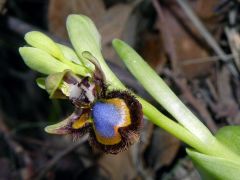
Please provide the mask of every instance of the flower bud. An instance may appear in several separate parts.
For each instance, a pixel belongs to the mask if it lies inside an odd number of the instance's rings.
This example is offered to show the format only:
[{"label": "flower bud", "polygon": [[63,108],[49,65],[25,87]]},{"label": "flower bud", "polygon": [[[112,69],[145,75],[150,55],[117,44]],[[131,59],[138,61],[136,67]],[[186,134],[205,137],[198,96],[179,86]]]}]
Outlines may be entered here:
[{"label": "flower bud", "polygon": [[88,61],[84,58],[82,56],[83,51],[88,51],[92,53],[97,59],[101,59],[102,58],[101,51],[101,37],[95,26],[92,21],[88,17],[81,15],[69,15],[67,19],[67,30],[72,44],[78,55],[84,62],[85,66],[93,70],[94,66]]},{"label": "flower bud", "polygon": [[60,49],[62,52],[65,58],[70,61],[80,65],[83,65],[80,59],[74,51],[74,50],[66,46],[61,44],[57,44]]},{"label": "flower bud", "polygon": [[42,50],[37,48],[31,47],[22,47],[18,49],[26,65],[28,66],[32,69],[44,74],[50,74],[64,71],[66,69],[71,69],[69,66],[59,61],[45,51]]},{"label": "flower bud", "polygon": [[44,34],[38,31],[30,31],[32,32],[28,32],[25,36],[25,39],[28,44],[32,46],[42,50],[46,52],[54,57],[58,59],[64,59],[63,54],[60,49],[54,41]]}]

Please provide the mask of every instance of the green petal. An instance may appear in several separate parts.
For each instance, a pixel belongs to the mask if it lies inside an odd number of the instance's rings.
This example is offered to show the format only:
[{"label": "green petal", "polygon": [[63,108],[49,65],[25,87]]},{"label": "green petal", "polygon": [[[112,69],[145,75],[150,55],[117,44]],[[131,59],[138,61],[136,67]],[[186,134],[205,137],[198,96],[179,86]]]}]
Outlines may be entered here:
[{"label": "green petal", "polygon": [[18,49],[26,65],[32,69],[38,72],[45,74],[50,74],[54,73],[61,72],[67,69],[71,69],[70,67],[63,63],[59,61],[43,50],[32,47],[22,47]]},{"label": "green petal", "polygon": [[45,86],[45,79],[47,78],[43,77],[40,77],[36,79],[36,82],[38,86],[42,89],[46,89]]},{"label": "green petal", "polygon": [[[69,96],[70,92],[70,88],[71,88],[70,84],[75,84],[73,83],[81,82],[81,78],[76,75],[71,71],[69,70],[65,70],[65,71],[57,73],[51,74],[46,78],[45,83],[46,89],[50,96],[50,98],[65,98]],[[66,81],[62,78],[66,77],[69,80],[65,82]],[[69,82],[70,79],[73,82]]]},{"label": "green petal", "polygon": [[70,40],[78,56],[81,59],[85,66],[93,72],[94,70],[94,66],[88,59],[84,58],[82,54],[85,50],[89,52],[97,59],[106,78],[107,83],[109,84],[109,88],[112,88],[117,89],[115,88],[123,89],[124,87],[122,83],[119,80],[109,68],[106,63],[101,53],[101,47],[100,43],[101,39],[100,35],[95,26],[93,22],[88,17],[81,15],[69,15],[67,21],[67,28]]},{"label": "green petal", "polygon": [[57,73],[52,74],[47,77],[45,81],[45,83],[46,89],[50,96],[50,98],[55,98],[66,97],[60,92],[62,91],[58,92],[57,91],[62,81],[64,76],[68,71],[69,70],[65,70],[65,71]]},{"label": "green petal", "polygon": [[70,132],[70,130],[64,127],[68,126],[68,125],[70,122],[70,117],[71,117],[71,116],[66,119],[60,122],[53,125],[50,125],[44,128],[45,132],[52,134],[57,134],[62,135],[71,133]]},{"label": "green petal", "polygon": [[85,66],[86,66],[92,70],[94,69],[94,67],[90,62],[85,60],[82,56],[83,51],[88,51],[92,53],[96,58],[100,57],[101,59],[101,38],[93,22],[88,17],[81,15],[69,15],[67,19],[67,30],[72,44],[78,55],[81,59],[83,59]]},{"label": "green petal", "polygon": [[61,44],[57,44],[61,51],[62,51],[65,58],[66,59],[80,65],[83,65],[80,59],[81,58],[78,58],[77,54],[70,48],[66,46]]},{"label": "green petal", "polygon": [[40,49],[44,51],[57,58],[58,59],[63,59],[63,54],[60,49],[54,41],[44,34],[38,31],[30,31],[32,32],[28,32],[25,36],[25,39],[28,44],[32,46]]}]

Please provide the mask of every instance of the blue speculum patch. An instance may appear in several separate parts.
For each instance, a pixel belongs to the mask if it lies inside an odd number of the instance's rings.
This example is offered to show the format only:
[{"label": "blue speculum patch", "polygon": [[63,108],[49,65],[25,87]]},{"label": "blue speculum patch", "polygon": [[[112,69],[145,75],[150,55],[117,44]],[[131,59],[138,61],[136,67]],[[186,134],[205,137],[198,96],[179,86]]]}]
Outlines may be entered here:
[{"label": "blue speculum patch", "polygon": [[101,135],[104,137],[112,138],[115,134],[114,131],[114,127],[117,126],[122,123],[123,119],[122,115],[121,115],[120,111],[117,107],[112,104],[105,103],[101,102],[98,102],[94,104],[92,112],[93,114],[93,119],[96,131]]}]

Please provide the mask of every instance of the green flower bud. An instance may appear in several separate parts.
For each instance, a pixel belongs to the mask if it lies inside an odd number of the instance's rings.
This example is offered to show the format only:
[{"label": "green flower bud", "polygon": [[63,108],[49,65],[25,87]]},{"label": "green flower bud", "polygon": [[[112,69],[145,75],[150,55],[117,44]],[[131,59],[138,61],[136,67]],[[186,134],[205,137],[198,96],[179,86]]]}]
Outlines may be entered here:
[{"label": "green flower bud", "polygon": [[46,89],[45,86],[45,79],[47,78],[43,77],[40,77],[36,79],[36,82],[39,88],[40,87],[42,89]]},{"label": "green flower bud", "polygon": [[82,59],[83,59],[85,66],[93,70],[94,66],[88,61],[82,57],[82,53],[85,51],[89,51],[90,52],[98,59],[102,58],[101,51],[101,37],[94,24],[88,17],[81,15],[69,15],[67,19],[67,30],[72,44],[78,56]]},{"label": "green flower bud", "polygon": [[52,98],[63,98],[65,97],[63,93],[59,90],[59,86],[61,85],[64,75],[68,72],[66,69],[65,71],[57,73],[52,74],[47,77],[45,81],[46,90],[49,94],[51,99]]},{"label": "green flower bud", "polygon": [[61,72],[67,69],[71,69],[69,66],[59,61],[49,54],[43,50],[32,47],[22,47],[18,49],[26,65],[30,67],[32,69],[44,74],[50,74],[54,73]]},{"label": "green flower bud", "polygon": [[74,51],[75,50],[73,50],[70,48],[66,46],[61,44],[57,44],[58,48],[59,47],[63,54],[66,59],[80,65],[84,65],[83,64],[80,59]]},{"label": "green flower bud", "polygon": [[93,22],[87,17],[83,15],[69,15],[67,19],[67,28],[68,34],[75,51],[82,61],[86,67],[92,71],[93,72],[95,67],[94,66],[89,60],[87,57],[84,57],[84,52],[86,51],[90,53],[98,62],[106,78],[107,83],[110,85],[109,88],[115,88],[124,89],[124,87],[117,77],[115,75],[109,68],[104,59],[101,53],[101,37]]},{"label": "green flower bud", "polygon": [[44,130],[45,130],[45,132],[52,134],[67,134],[69,133],[67,129],[65,127],[69,124],[70,118],[69,116],[68,118],[67,118],[64,120],[56,124],[47,126]]},{"label": "green flower bud", "polygon": [[[33,32],[30,32],[25,35],[25,39],[29,45],[30,45],[38,49],[43,51],[41,52],[45,52],[45,56],[47,54],[57,61],[61,61],[68,68],[66,69],[70,69],[75,73],[84,76],[88,75],[90,71],[85,67],[83,65],[77,56],[72,49],[66,46],[55,43],[53,40],[44,34],[40,32],[36,31],[31,31]],[[43,72],[33,68],[33,69],[43,73]],[[32,62],[34,60],[27,60]],[[28,65],[30,64],[25,63]],[[47,65],[48,64],[44,65],[47,66]]]},{"label": "green flower bud", "polygon": [[44,34],[38,31],[33,31],[29,32],[25,35],[25,39],[28,44],[32,46],[42,50],[46,52],[56,58],[62,60],[60,59],[64,59],[63,53],[62,53],[60,49],[54,41]]}]

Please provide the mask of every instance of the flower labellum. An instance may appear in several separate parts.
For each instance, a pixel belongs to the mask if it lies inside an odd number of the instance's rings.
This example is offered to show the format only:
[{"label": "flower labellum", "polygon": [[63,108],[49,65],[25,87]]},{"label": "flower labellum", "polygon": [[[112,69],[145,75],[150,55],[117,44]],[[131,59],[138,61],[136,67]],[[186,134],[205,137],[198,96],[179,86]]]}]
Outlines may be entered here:
[{"label": "flower labellum", "polygon": [[105,152],[114,154],[119,152],[125,149],[130,145],[137,141],[139,138],[139,132],[141,127],[143,115],[141,105],[129,92],[125,91],[111,91],[102,99],[98,100],[93,106],[92,110],[93,124],[93,130],[90,134],[94,135],[90,137],[90,142],[92,145]]}]

